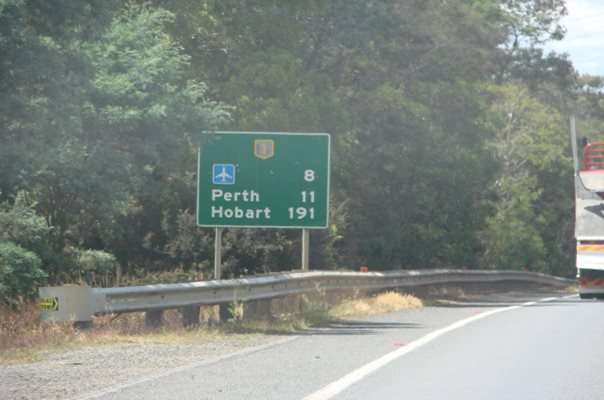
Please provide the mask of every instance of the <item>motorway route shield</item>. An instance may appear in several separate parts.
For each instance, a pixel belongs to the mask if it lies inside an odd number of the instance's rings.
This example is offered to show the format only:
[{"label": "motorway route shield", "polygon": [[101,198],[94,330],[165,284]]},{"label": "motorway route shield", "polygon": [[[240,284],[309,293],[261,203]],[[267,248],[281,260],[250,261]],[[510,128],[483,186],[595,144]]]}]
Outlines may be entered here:
[{"label": "motorway route shield", "polygon": [[328,224],[329,204],[329,177],[330,139],[328,134],[241,132],[215,132],[203,134],[199,149],[197,219],[198,225],[205,227],[258,227],[289,228],[326,228]]}]

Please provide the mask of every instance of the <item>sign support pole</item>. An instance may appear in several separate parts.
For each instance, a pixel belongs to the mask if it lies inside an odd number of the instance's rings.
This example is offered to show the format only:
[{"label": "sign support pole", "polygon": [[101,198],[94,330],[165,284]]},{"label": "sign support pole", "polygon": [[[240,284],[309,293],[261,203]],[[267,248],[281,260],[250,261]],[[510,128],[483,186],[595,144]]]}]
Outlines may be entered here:
[{"label": "sign support pole", "polygon": [[222,234],[223,228],[217,227],[215,230],[215,242],[214,265],[214,280],[221,280],[222,251]]},{"label": "sign support pole", "polygon": [[301,268],[303,272],[309,271],[309,229],[303,229],[302,232],[302,263]]}]

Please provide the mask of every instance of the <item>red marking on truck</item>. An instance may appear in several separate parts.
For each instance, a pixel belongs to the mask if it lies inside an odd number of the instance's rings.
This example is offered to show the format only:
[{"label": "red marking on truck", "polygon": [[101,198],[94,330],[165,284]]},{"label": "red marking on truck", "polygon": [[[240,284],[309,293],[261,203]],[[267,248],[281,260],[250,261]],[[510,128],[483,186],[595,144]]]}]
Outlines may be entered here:
[{"label": "red marking on truck", "polygon": [[579,286],[581,287],[588,288],[604,288],[604,280],[603,278],[593,279],[584,278],[580,278],[579,282]]}]

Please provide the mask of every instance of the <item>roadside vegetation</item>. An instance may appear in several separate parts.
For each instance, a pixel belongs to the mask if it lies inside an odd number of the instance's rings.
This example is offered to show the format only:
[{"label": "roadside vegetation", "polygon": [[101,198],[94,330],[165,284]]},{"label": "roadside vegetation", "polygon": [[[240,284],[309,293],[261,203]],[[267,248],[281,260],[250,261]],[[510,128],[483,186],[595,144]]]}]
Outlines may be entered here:
[{"label": "roadside vegetation", "polygon": [[[8,322],[2,321],[3,332],[22,332],[11,324],[27,323],[32,316],[39,286],[73,284],[99,287],[212,279],[214,230],[198,228],[195,217],[197,148],[204,130],[331,133],[330,227],[312,232],[310,262],[312,269],[355,270],[362,264],[373,270],[413,268],[523,269],[573,277],[573,180],[567,116],[576,114],[579,134],[595,140],[604,137],[604,78],[578,74],[567,55],[546,51],[546,44],[564,37],[565,0],[404,1],[328,0],[297,1],[241,0],[106,0],[0,0],[0,301]],[[299,269],[300,235],[296,230],[261,229],[225,229],[223,240],[223,278]],[[76,338],[85,333],[32,325],[32,345],[57,329]],[[20,335],[25,344],[30,336],[25,329]]]},{"label": "roadside vegetation", "polygon": [[18,311],[5,307],[0,307],[0,318],[3,322],[0,329],[0,365],[34,362],[50,352],[62,352],[95,345],[162,344],[186,344],[213,340],[230,335],[287,334],[303,329],[350,317],[400,311],[424,306],[422,301],[412,296],[393,292],[389,292],[366,298],[346,299],[333,306],[328,305],[324,300],[304,300],[300,313],[289,313],[256,320],[243,320],[237,310],[245,304],[234,305],[230,321],[217,323],[217,310],[212,307],[202,308],[202,326],[188,329],[183,328],[181,315],[176,311],[165,312],[164,323],[161,328],[146,328],[144,314],[140,313],[123,314],[119,316],[111,315],[95,318],[93,329],[77,330],[70,323],[44,323],[40,321],[38,308],[33,305],[27,306]]}]

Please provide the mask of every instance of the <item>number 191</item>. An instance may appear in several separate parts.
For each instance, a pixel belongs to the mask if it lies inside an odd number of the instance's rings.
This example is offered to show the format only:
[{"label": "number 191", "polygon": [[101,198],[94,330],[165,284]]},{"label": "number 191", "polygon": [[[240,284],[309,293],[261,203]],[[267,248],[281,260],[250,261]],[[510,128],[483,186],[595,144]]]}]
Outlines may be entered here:
[{"label": "number 191", "polygon": [[308,217],[313,220],[315,215],[314,208],[309,208],[299,207],[295,208],[291,207],[288,209],[289,213],[289,218],[292,219],[296,219],[300,220]]}]

